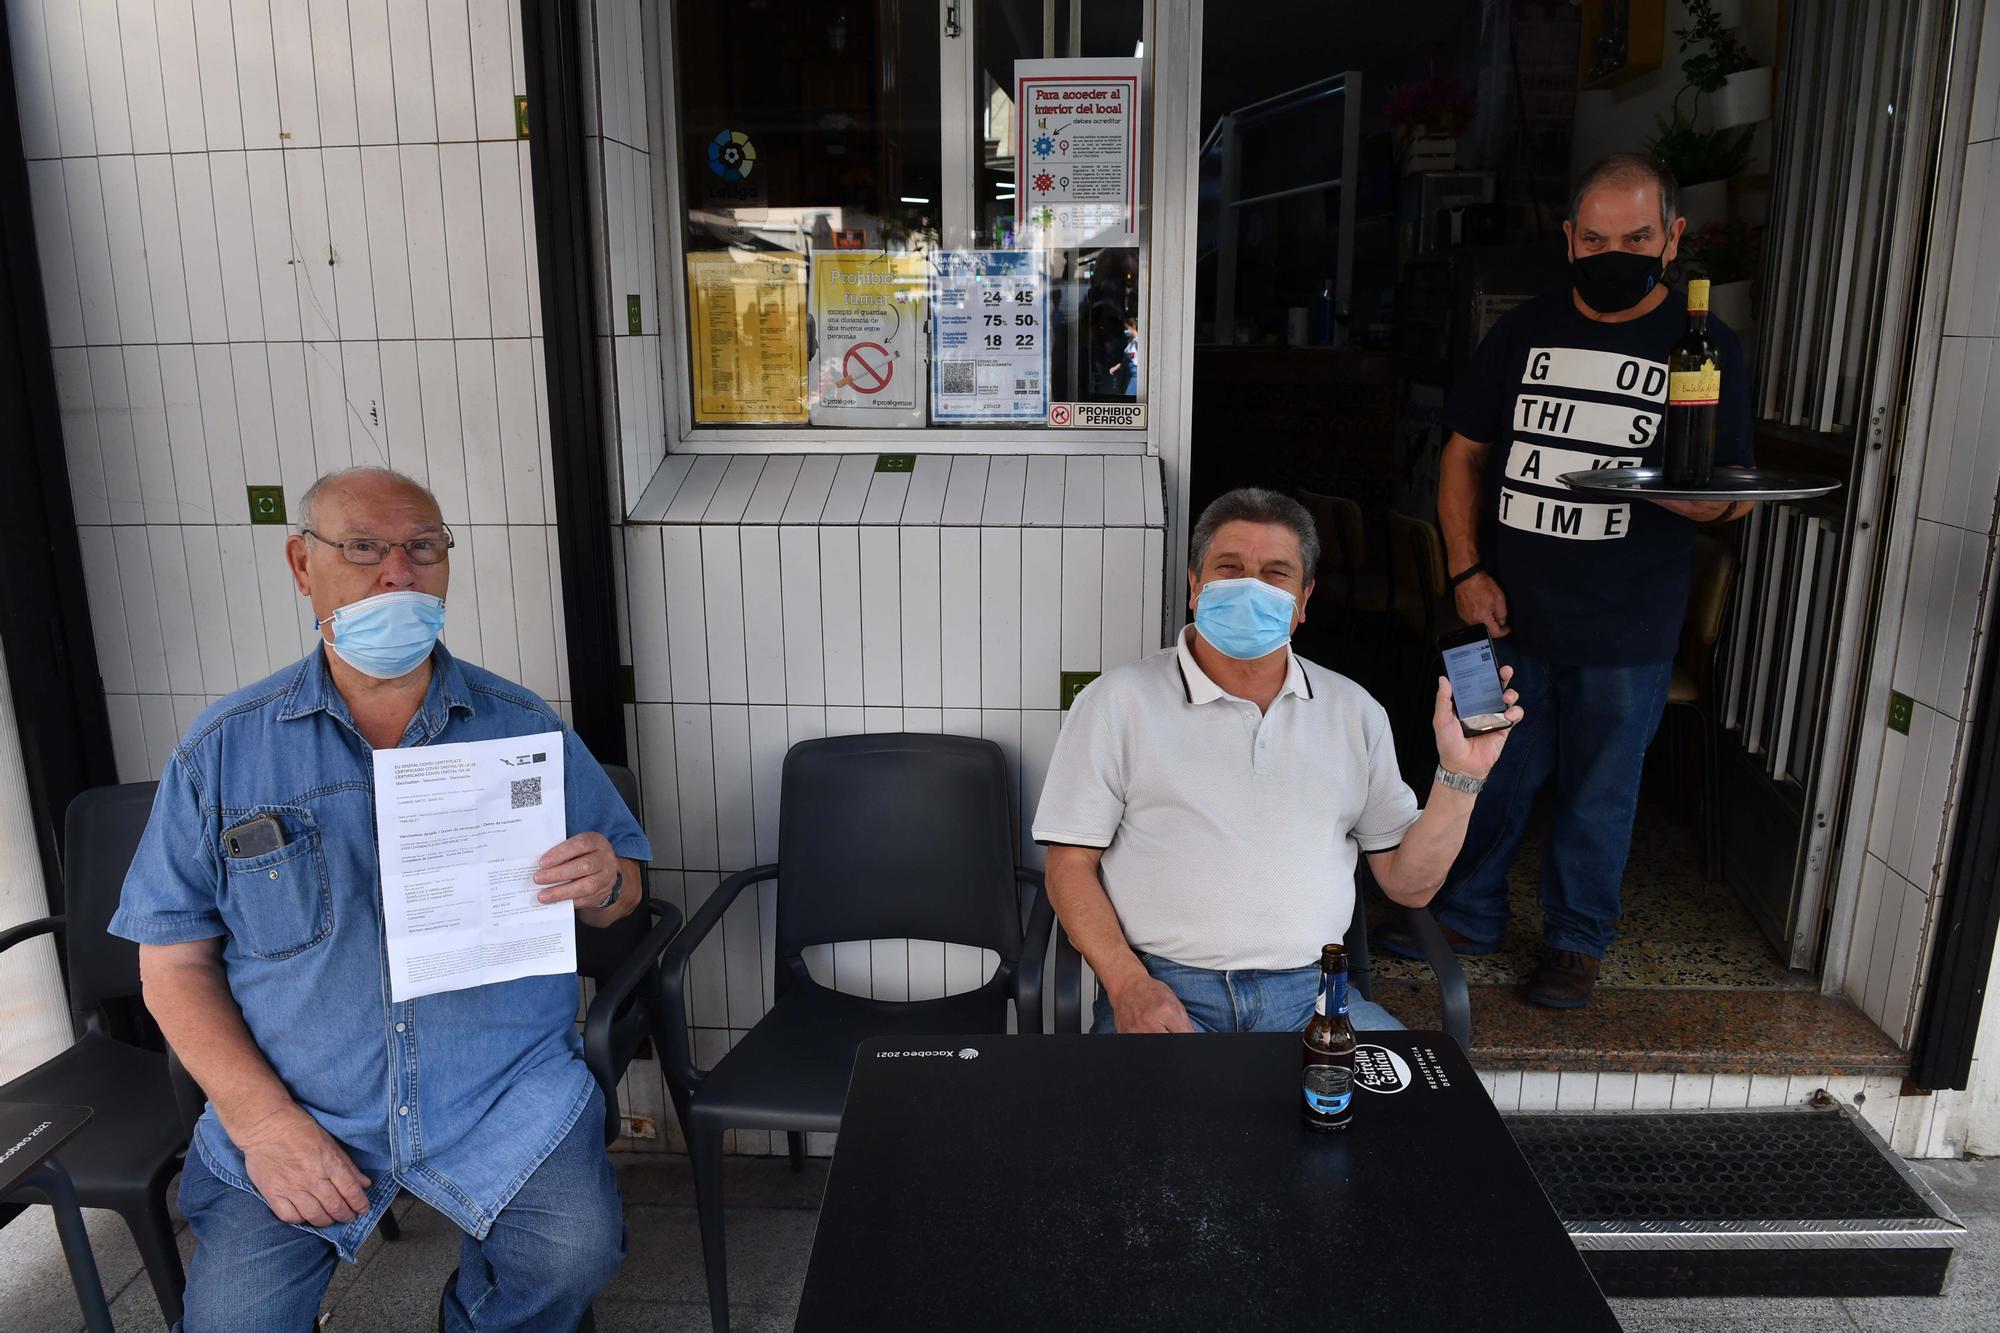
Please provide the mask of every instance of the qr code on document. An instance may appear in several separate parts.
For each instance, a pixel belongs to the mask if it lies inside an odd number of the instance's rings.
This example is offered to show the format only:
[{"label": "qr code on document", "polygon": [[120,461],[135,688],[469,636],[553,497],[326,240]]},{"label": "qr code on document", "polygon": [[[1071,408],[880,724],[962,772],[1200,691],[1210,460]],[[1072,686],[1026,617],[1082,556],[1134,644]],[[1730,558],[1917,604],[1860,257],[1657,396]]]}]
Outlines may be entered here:
[{"label": "qr code on document", "polygon": [[511,807],[516,810],[525,808],[538,807],[542,804],[542,779],[539,777],[511,780]]},{"label": "qr code on document", "polygon": [[946,394],[963,395],[977,393],[976,369],[975,365],[945,363],[940,366],[941,391]]}]

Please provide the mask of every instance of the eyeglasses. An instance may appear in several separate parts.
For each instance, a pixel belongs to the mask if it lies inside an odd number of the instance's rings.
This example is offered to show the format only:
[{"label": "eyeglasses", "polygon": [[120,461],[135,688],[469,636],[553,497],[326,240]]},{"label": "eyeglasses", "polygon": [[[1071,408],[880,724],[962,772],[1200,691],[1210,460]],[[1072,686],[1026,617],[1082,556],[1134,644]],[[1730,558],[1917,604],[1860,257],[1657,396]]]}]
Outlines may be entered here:
[{"label": "eyeglasses", "polygon": [[447,552],[456,545],[448,528],[441,528],[442,536],[425,536],[398,543],[369,537],[342,541],[331,540],[309,529],[301,529],[304,535],[339,550],[348,563],[367,566],[377,565],[386,559],[391,548],[401,547],[412,564],[423,566],[435,565],[444,561]]}]

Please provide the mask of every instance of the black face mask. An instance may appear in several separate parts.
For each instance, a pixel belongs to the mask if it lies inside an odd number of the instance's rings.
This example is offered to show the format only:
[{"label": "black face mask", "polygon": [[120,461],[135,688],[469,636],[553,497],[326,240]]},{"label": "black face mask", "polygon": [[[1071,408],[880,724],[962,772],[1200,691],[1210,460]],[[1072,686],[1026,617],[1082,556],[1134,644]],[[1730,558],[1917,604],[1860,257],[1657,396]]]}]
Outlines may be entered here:
[{"label": "black face mask", "polygon": [[1611,314],[1629,309],[1640,303],[1663,278],[1662,256],[1608,249],[1597,254],[1573,257],[1571,262],[1573,285],[1585,304],[1598,313]]}]

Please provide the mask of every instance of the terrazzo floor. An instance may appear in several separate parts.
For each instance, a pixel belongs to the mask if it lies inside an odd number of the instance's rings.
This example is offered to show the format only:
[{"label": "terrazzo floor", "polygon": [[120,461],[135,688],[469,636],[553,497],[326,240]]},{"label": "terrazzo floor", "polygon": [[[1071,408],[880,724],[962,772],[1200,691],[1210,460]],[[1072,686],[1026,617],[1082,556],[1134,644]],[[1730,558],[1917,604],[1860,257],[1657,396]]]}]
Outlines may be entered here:
[{"label": "terrazzo floor", "polygon": [[[1787,968],[1727,884],[1705,882],[1694,834],[1661,801],[1642,801],[1624,882],[1624,913],[1600,974],[1599,987],[1726,987],[1789,990],[1816,990],[1812,975]],[[1496,954],[1461,959],[1469,984],[1517,986],[1526,982],[1540,957],[1542,918],[1538,900],[1540,866],[1550,818],[1544,801],[1524,839],[1509,878],[1511,918]],[[1427,978],[1427,965],[1373,950],[1376,976],[1389,980]],[[1380,903],[1371,918],[1371,935],[1392,924],[1392,909]]]}]

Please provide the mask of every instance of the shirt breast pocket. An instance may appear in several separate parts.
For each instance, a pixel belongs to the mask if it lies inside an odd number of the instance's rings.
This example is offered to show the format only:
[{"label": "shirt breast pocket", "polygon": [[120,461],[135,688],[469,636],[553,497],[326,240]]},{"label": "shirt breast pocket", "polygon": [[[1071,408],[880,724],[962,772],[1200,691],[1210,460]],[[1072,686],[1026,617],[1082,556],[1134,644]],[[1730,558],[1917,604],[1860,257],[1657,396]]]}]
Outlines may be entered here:
[{"label": "shirt breast pocket", "polygon": [[239,945],[258,958],[275,961],[295,956],[324,941],[334,928],[333,906],[321,835],[309,812],[299,807],[261,807],[230,822],[268,814],[276,816],[287,835],[287,844],[271,852],[243,858],[225,858],[228,903],[224,915]]}]

